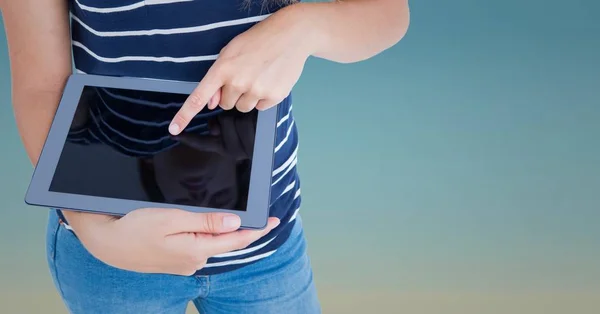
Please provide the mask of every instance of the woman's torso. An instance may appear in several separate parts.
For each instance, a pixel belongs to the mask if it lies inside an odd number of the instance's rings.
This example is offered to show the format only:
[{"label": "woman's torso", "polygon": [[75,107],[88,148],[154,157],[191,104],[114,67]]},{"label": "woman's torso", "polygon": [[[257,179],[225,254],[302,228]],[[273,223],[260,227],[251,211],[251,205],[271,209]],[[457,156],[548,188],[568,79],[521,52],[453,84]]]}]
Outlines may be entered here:
[{"label": "woman's torso", "polygon": [[[242,0],[69,0],[71,9],[72,44],[75,69],[81,73],[114,76],[125,76],[184,81],[199,82],[217,57],[221,49],[233,38],[267,17],[279,8],[266,9],[259,1],[248,5]],[[211,259],[200,274],[212,274],[231,270],[269,255],[287,238],[300,204],[300,184],[296,169],[298,140],[296,127],[292,114],[291,95],[278,106],[278,119],[271,201],[271,215],[280,218],[282,222],[273,232],[247,249]]]}]

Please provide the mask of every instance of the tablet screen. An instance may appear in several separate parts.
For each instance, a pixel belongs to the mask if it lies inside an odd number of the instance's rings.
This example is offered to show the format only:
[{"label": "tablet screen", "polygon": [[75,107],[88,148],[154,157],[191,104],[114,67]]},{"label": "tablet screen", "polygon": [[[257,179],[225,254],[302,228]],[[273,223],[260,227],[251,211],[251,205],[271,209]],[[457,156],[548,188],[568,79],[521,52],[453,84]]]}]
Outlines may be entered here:
[{"label": "tablet screen", "polygon": [[101,197],[236,210],[246,210],[258,112],[254,111],[242,113],[235,110],[205,109],[197,115],[183,133],[174,138],[168,131],[169,123],[188,95],[87,86],[82,89],[82,94],[50,185],[50,191]]}]

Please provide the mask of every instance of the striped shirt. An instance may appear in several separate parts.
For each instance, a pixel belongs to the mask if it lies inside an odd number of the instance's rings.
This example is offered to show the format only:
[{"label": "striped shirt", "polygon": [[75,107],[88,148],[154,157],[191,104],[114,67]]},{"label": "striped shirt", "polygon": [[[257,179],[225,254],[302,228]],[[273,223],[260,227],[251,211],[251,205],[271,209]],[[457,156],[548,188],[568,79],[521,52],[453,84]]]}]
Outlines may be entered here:
[{"label": "striped shirt", "polygon": [[[70,0],[73,57],[76,71],[80,73],[114,76],[123,76],[199,82],[217,57],[221,49],[233,38],[267,17],[280,7],[264,8],[260,0],[255,0],[248,6],[241,0],[204,1],[200,0]],[[196,275],[210,275],[233,270],[270,256],[288,238],[300,206],[300,181],[296,170],[298,147],[297,131],[292,112],[292,98],[290,94],[278,107],[278,118],[275,144],[270,215],[281,219],[280,225],[266,236],[246,248],[212,257],[204,268],[198,271]],[[82,136],[81,142],[90,139]]]}]

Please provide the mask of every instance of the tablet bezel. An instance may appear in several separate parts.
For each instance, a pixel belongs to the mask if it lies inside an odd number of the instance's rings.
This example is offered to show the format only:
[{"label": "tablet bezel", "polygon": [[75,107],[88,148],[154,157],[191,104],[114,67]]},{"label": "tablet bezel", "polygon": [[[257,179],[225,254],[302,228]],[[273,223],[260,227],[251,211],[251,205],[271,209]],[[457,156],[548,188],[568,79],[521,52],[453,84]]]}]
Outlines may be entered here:
[{"label": "tablet bezel", "polygon": [[198,83],[127,77],[115,77],[84,74],[73,74],[69,77],[38,162],[33,173],[32,178],[25,197],[25,202],[30,205],[122,216],[138,208],[176,208],[196,212],[221,212],[237,214],[241,219],[241,228],[248,229],[262,229],[266,226],[269,212],[274,154],[274,145],[276,133],[277,106],[271,108],[258,113],[247,206],[245,211],[224,209],[189,206],[111,198],[58,192],[53,192],[49,190],[52,179],[59,160],[77,107],[84,87],[89,86],[163,92],[184,94],[189,95]]}]

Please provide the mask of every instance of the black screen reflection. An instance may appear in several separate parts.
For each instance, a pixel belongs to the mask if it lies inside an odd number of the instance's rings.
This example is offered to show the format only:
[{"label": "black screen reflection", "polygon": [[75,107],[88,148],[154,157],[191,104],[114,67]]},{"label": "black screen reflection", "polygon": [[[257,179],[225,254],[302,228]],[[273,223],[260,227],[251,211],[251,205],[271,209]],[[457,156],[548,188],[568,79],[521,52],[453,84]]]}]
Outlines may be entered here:
[{"label": "black screen reflection", "polygon": [[257,111],[242,113],[234,110],[224,111],[220,109],[210,110],[206,109],[197,116],[181,135],[174,137],[168,133],[168,126],[172,118],[185,99],[187,95],[93,87],[88,87],[84,89],[50,187],[50,191],[123,199],[237,210],[246,210],[257,117]]}]

